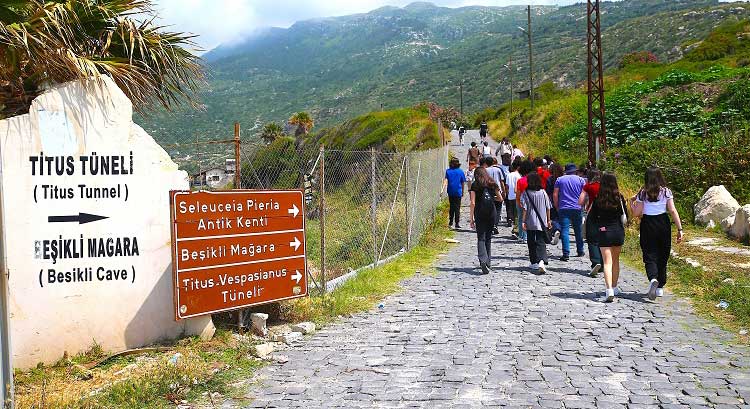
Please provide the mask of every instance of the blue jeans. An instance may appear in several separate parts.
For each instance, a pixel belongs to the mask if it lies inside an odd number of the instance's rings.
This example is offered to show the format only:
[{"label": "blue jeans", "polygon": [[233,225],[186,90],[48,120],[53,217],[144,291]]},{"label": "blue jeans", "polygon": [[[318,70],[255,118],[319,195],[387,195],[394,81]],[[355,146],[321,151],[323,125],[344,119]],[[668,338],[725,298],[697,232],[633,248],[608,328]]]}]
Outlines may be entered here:
[{"label": "blue jeans", "polygon": [[580,209],[561,209],[559,212],[559,219],[561,227],[561,234],[562,250],[563,256],[570,256],[570,228],[572,224],[575,235],[577,254],[584,254],[584,243],[582,233],[582,213]]},{"label": "blue jeans", "polygon": [[527,233],[523,228],[523,210],[522,208],[518,208],[517,213],[517,225],[518,235],[519,239],[524,240],[528,239],[527,238]]}]

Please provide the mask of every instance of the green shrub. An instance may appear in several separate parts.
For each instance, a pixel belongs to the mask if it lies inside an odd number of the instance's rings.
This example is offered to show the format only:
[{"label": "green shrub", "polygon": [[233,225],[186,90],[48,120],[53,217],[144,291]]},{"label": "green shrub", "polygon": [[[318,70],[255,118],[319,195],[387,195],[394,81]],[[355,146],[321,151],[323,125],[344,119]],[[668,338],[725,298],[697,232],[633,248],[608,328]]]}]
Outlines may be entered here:
[{"label": "green shrub", "polygon": [[750,79],[742,79],[728,85],[724,92],[719,97],[720,106],[726,110],[733,110],[737,112],[745,119],[750,120]]}]

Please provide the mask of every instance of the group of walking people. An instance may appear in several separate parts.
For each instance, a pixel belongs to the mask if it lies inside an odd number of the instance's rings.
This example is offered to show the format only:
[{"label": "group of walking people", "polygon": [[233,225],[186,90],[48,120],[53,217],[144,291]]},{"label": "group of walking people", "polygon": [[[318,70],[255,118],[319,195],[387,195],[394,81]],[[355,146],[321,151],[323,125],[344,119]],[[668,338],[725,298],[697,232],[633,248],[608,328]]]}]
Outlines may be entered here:
[{"label": "group of walking people", "polygon": [[[498,235],[505,206],[505,225],[512,228],[512,239],[527,246],[531,270],[537,274],[547,274],[552,256],[547,246],[561,244],[560,263],[570,262],[571,245],[575,245],[575,257],[585,257],[587,249],[591,268],[589,275],[596,278],[603,271],[605,288],[603,301],[611,302],[622,292],[619,288],[620,256],[630,218],[640,217],[640,244],[649,284],[646,294],[651,301],[663,295],[667,279],[667,265],[671,250],[673,223],[677,228],[676,241],[681,242],[684,238],[681,220],[675,206],[673,192],[668,188],[661,170],[654,166],[645,171],[643,185],[637,194],[626,199],[620,189],[615,173],[602,172],[593,167],[581,168],[572,163],[562,166],[548,156],[532,159],[528,158],[505,138],[493,155],[491,150],[480,150],[474,142],[467,155],[468,169],[462,171],[459,159],[453,158],[447,171],[444,188],[450,199],[450,226],[460,229],[460,211],[462,197],[467,193],[470,198],[469,226],[477,233],[478,257],[482,274],[490,274],[492,270],[492,237]],[[571,243],[571,229],[574,237]]]}]

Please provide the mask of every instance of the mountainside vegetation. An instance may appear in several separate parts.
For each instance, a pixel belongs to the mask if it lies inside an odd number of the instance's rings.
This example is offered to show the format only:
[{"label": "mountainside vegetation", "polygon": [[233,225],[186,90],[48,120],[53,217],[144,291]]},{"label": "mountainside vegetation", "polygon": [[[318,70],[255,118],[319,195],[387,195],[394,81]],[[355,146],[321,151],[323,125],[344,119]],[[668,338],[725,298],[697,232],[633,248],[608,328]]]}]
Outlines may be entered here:
[{"label": "mountainside vegetation", "polygon": [[[287,29],[269,29],[255,34],[243,44],[222,46],[208,53],[209,85],[201,95],[205,110],[155,116],[143,120],[145,128],[161,142],[167,144],[200,138],[219,138],[236,121],[243,123],[248,137],[259,136],[263,123],[287,120],[293,112],[308,111],[319,126],[326,127],[371,111],[407,107],[423,101],[459,107],[459,81],[464,80],[464,112],[471,112],[507,101],[510,95],[509,72],[502,67],[512,55],[515,90],[528,88],[528,61],[525,35],[517,28],[526,24],[526,7],[466,7],[455,9],[434,6],[428,3],[415,3],[404,8],[386,7],[364,14],[299,22]],[[602,3],[604,42],[615,46],[605,48],[606,67],[616,67],[627,52],[649,50],[662,62],[676,61],[697,41],[705,37],[720,22],[750,15],[750,9],[740,3],[720,3],[716,0],[631,0]],[[537,83],[551,81],[561,88],[576,87],[585,77],[585,5],[563,7],[533,6],[532,11],[534,42],[534,72]]]}]

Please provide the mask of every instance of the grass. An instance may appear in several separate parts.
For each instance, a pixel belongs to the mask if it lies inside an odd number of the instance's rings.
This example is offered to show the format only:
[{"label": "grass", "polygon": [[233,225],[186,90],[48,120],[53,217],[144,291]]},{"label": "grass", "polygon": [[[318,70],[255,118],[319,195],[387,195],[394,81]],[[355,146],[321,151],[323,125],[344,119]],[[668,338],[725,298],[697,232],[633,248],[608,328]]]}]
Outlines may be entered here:
[{"label": "grass", "polygon": [[436,219],[431,226],[425,233],[421,242],[411,250],[389,263],[374,269],[364,270],[341,286],[323,297],[310,297],[292,301],[283,305],[283,317],[290,321],[313,321],[320,324],[324,324],[342,316],[346,316],[371,309],[377,301],[399,290],[402,281],[414,275],[417,270],[423,273],[429,273],[430,267],[438,255],[447,250],[449,246],[444,239],[452,236],[452,232],[447,227],[448,223],[447,206],[442,202],[436,214]]},{"label": "grass", "polygon": [[[688,257],[701,263],[703,267],[694,267],[686,262],[674,257],[670,258],[668,269],[668,283],[666,288],[673,293],[690,299],[693,307],[698,314],[715,322],[724,329],[737,335],[738,342],[750,345],[750,336],[738,334],[740,331],[750,329],[750,277],[747,271],[728,264],[724,254],[719,254],[684,244],[679,244],[672,248],[682,257]],[[642,256],[638,240],[637,230],[633,229],[627,236],[622,259],[630,266],[643,272]],[[696,237],[706,237],[711,236],[701,229],[685,225],[689,240]],[[723,310],[715,306],[722,300],[729,302],[729,309]],[[745,258],[745,263],[750,262],[750,258]],[[733,279],[733,283],[724,280]]]},{"label": "grass", "polygon": [[[202,341],[194,337],[186,338],[166,347],[166,352],[151,353],[114,358],[88,371],[84,365],[99,361],[106,354],[95,344],[90,351],[69,360],[63,359],[52,367],[39,367],[25,372],[15,371],[16,408],[173,408],[175,404],[184,401],[195,402],[210,401],[215,393],[240,400],[244,398],[242,391],[233,384],[238,380],[251,377],[254,370],[263,365],[262,361],[251,356],[250,351],[255,342],[250,338],[233,336],[230,331],[219,329],[212,341]],[[181,356],[174,362],[169,362],[178,352]]]}]

